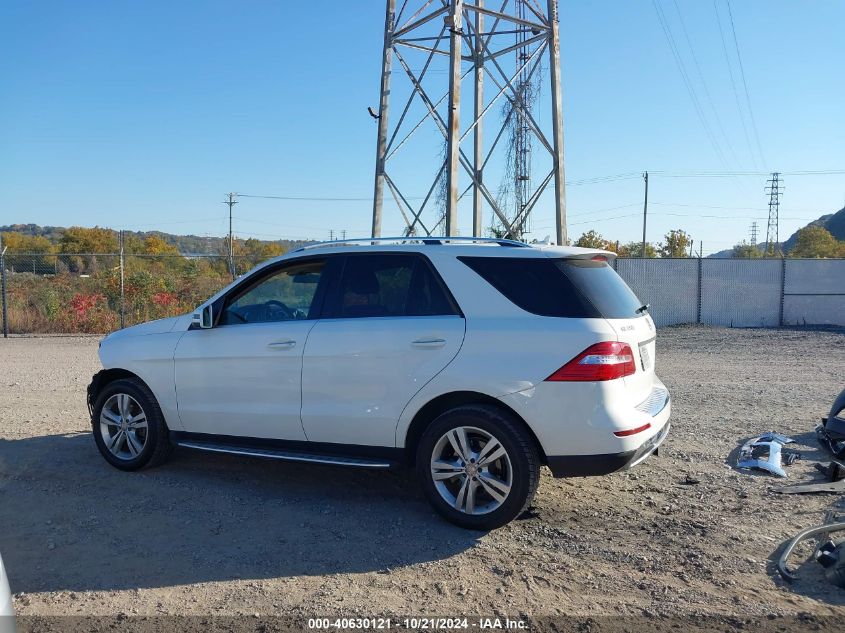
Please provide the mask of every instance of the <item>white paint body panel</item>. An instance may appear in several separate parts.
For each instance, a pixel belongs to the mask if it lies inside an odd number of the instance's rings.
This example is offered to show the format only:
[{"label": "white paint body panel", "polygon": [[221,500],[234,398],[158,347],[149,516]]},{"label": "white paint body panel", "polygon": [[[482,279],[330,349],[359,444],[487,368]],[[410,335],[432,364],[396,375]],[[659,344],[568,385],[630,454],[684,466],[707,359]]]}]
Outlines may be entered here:
[{"label": "white paint body panel", "polygon": [[209,329],[198,329],[185,332],[175,350],[175,380],[181,429],[188,432],[293,440],[306,440],[300,417],[302,357],[308,335],[317,321],[295,321],[226,325]]},{"label": "white paint body panel", "polygon": [[10,588],[1,556],[0,558],[0,633],[15,633],[16,628],[14,618],[14,612]]},{"label": "white paint body panel", "polygon": [[175,318],[155,321],[117,331],[108,336],[102,341],[99,354],[104,369],[124,369],[140,377],[149,387],[155,395],[165,418],[171,430],[182,430],[178,411],[175,385],[173,356],[176,345],[187,329],[191,318],[184,316]]},{"label": "white paint body panel", "polygon": [[452,361],[460,348],[464,337],[464,319],[457,316],[435,316],[429,317],[330,319],[319,321],[309,336],[304,356],[303,371],[302,420],[309,441],[394,447],[397,421],[409,400]]}]

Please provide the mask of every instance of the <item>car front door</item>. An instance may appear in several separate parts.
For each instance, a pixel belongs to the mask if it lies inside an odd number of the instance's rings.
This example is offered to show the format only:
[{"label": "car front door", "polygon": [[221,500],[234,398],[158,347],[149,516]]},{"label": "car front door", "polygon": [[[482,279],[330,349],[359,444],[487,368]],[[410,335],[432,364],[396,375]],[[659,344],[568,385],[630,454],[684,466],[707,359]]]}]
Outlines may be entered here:
[{"label": "car front door", "polygon": [[326,313],[309,335],[303,359],[302,421],[309,441],[395,447],[395,431],[401,412],[414,395],[455,357],[462,344],[465,330],[464,318],[447,289],[427,259],[418,253],[347,254],[337,283],[327,290]]},{"label": "car front door", "polygon": [[189,330],[180,340],[175,351],[175,375],[179,416],[185,431],[196,433],[293,440],[306,439],[300,419],[302,354],[309,334],[317,322],[323,293],[324,273],[328,266],[325,258],[288,262],[258,271],[233,289],[222,302],[222,308],[213,328]]}]

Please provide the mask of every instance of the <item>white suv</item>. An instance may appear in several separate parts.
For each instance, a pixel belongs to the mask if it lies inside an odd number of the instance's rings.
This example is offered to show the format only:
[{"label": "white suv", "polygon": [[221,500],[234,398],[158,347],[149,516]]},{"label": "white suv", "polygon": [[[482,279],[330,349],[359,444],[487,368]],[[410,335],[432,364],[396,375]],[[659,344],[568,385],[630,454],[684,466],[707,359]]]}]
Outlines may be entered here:
[{"label": "white suv", "polygon": [[556,477],[600,475],[631,467],[653,453],[669,432],[670,394],[654,373],[655,331],[647,310],[609,264],[612,252],[566,247],[539,247],[503,240],[440,238],[397,238],[311,245],[266,262],[216,294],[191,315],[150,322],[115,332],[101,341],[100,356],[104,369],[95,376],[87,392],[95,440],[104,458],[118,469],[133,470],[160,463],[174,445],[209,451],[368,468],[414,465],[432,506],[447,519],[466,528],[491,529],[507,523],[528,508],[537,487],[541,465],[547,465]]}]

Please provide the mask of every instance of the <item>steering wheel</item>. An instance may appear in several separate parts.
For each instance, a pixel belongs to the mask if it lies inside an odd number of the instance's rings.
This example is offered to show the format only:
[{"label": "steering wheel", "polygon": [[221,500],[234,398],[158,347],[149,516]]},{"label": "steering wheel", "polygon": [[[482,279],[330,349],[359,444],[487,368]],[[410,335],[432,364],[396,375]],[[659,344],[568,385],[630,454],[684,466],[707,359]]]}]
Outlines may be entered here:
[{"label": "steering wheel", "polygon": [[271,314],[272,312],[271,307],[283,313],[286,318],[290,319],[294,319],[295,315],[293,311],[283,303],[277,300],[269,300],[264,303],[268,319],[272,319]]}]

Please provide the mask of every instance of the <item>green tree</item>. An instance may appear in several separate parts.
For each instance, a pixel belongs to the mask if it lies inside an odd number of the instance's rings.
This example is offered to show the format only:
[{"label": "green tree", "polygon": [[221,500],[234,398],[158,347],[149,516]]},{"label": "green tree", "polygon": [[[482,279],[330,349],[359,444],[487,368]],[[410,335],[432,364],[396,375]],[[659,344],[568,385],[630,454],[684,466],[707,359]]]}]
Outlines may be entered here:
[{"label": "green tree", "polygon": [[661,257],[672,258],[679,258],[688,257],[692,240],[691,236],[681,229],[671,230],[664,236],[664,241],[659,244],[658,250]]},{"label": "green tree", "polygon": [[[642,256],[642,243],[640,242],[632,241],[620,246],[618,256],[623,257],[638,258]],[[648,258],[653,258],[657,257],[657,252],[653,244],[646,242],[645,257]]]},{"label": "green tree", "polygon": [[734,246],[733,249],[732,257],[737,258],[759,258],[763,256],[762,251],[755,245],[751,245],[743,242]]},{"label": "green tree", "polygon": [[608,242],[601,234],[594,230],[589,230],[581,235],[575,242],[574,246],[579,247],[587,248],[606,249]]},{"label": "green tree", "polygon": [[799,230],[796,245],[789,253],[790,257],[803,258],[814,258],[835,257],[839,254],[840,246],[830,232],[824,228],[819,226],[809,226]]},{"label": "green tree", "polygon": [[179,253],[178,249],[159,235],[149,235],[144,240],[144,253],[151,255],[178,255]]},{"label": "green tree", "polygon": [[114,230],[97,227],[92,228],[76,227],[66,229],[59,242],[59,250],[63,253],[116,253],[118,248],[117,234]]},{"label": "green tree", "polygon": [[16,232],[3,232],[2,239],[3,246],[7,248],[9,253],[32,253],[45,254],[53,251],[53,246],[49,239],[45,237],[37,235],[28,235]]}]

